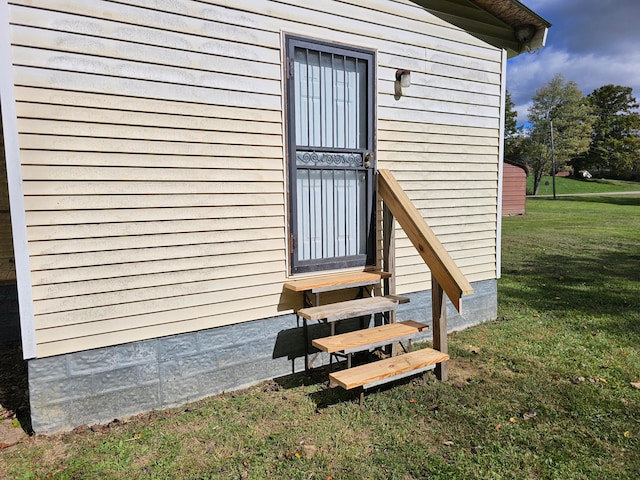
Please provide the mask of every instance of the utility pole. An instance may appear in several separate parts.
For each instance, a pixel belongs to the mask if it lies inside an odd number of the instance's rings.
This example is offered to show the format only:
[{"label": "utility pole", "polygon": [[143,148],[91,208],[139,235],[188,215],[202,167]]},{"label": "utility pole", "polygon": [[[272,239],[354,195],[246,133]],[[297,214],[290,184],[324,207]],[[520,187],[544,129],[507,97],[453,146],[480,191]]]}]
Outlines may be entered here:
[{"label": "utility pole", "polygon": [[555,201],[556,197],[556,169],[555,156],[554,141],[553,122],[554,121],[550,120],[550,133],[551,143],[552,165],[552,180],[553,198]]}]

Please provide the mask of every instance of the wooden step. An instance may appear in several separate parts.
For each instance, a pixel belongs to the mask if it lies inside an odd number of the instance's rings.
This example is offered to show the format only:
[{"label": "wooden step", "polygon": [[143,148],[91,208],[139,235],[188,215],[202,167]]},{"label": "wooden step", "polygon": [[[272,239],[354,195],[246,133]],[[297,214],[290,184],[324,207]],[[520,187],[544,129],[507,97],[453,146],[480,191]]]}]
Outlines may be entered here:
[{"label": "wooden step", "polygon": [[404,296],[389,294],[388,295],[384,295],[388,298],[397,300],[399,304],[403,304],[410,303],[410,298]]},{"label": "wooden step", "polygon": [[407,340],[413,337],[428,327],[424,324],[409,320],[402,322],[384,325],[372,328],[368,328],[329,337],[319,338],[312,341],[312,345],[322,351],[330,353],[341,352],[346,354],[383,346],[395,342]]},{"label": "wooden step", "polygon": [[309,277],[285,282],[284,287],[289,290],[297,292],[311,291],[313,293],[318,293],[378,284],[383,279],[391,277],[390,273],[378,270],[366,270],[368,271],[343,272],[319,276]]},{"label": "wooden step", "polygon": [[334,322],[340,320],[379,313],[391,311],[395,310],[399,303],[396,299],[385,297],[365,297],[365,298],[311,307],[304,308],[297,311],[298,315],[309,320],[323,320],[329,322]]},{"label": "wooden step", "polygon": [[329,375],[331,387],[340,386],[347,390],[362,386],[365,389],[396,380],[434,368],[436,364],[448,360],[449,356],[444,353],[428,348],[412,352],[333,373]]}]

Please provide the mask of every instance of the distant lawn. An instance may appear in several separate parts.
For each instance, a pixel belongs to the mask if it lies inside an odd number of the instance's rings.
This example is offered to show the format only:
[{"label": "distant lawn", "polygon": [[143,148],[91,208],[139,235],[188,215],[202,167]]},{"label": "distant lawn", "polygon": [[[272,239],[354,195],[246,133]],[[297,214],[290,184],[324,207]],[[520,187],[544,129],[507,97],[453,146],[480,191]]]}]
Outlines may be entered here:
[{"label": "distant lawn", "polygon": [[[556,177],[556,194],[563,194],[605,193],[614,192],[640,191],[640,182],[634,182],[618,180],[600,179],[593,178],[591,179],[578,179],[567,177]],[[543,176],[541,182],[538,195],[553,195],[552,176]],[[529,175],[527,178],[527,194],[533,193],[533,176]]]},{"label": "distant lawn", "polygon": [[640,478],[640,391],[631,385],[640,380],[640,196],[620,196],[528,201],[526,216],[503,219],[503,276],[498,285],[499,301],[498,319],[450,336],[450,381],[442,384],[431,373],[367,395],[363,412],[352,394],[327,388],[324,375],[298,375],[243,391],[216,396],[181,408],[150,413],[105,427],[40,438],[0,450],[0,478],[23,479],[357,479],[438,480],[502,479],[615,480]]}]

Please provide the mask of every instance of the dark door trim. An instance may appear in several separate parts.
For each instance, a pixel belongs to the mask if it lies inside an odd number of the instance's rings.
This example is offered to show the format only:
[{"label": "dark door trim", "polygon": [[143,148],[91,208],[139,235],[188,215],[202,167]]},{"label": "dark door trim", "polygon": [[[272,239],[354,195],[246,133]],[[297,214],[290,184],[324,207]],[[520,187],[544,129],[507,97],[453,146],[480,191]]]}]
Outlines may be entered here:
[{"label": "dark door trim", "polygon": [[[375,71],[376,59],[374,51],[329,43],[296,36],[286,35],[286,121],[288,164],[289,236],[290,268],[292,274],[325,270],[375,265],[376,260],[375,203],[375,114]],[[366,96],[364,117],[366,121],[358,124],[357,135],[364,129],[362,141],[354,148],[329,147],[322,145],[298,145],[296,138],[296,112],[295,69],[294,60],[297,49],[340,57],[346,59],[355,59],[356,65],[362,61],[366,67]],[[366,187],[363,216],[360,220],[364,226],[365,245],[364,250],[355,255],[337,255],[321,258],[301,260],[298,258],[300,245],[298,235],[299,231],[298,210],[301,206],[297,204],[298,194],[298,175],[300,171],[311,172],[311,167],[300,166],[302,156],[312,159],[313,171],[317,173],[319,168],[327,168],[335,180],[336,175],[344,175],[345,186],[347,172],[356,172],[356,184]],[[322,214],[329,214],[323,210]]]}]

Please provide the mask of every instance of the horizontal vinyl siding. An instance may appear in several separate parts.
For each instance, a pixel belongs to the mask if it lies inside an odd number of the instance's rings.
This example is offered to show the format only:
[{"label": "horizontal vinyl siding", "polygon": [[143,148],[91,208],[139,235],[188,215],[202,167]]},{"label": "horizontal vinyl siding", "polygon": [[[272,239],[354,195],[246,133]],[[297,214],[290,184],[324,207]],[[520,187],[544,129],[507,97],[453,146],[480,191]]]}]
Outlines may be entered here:
[{"label": "horizontal vinyl siding", "polygon": [[[401,55],[380,55],[381,70],[385,73],[379,81],[378,167],[390,169],[467,278],[472,282],[495,278],[499,134],[501,53],[496,51],[478,58],[464,58],[452,51],[427,54],[424,62],[421,58],[408,59]],[[430,273],[400,227],[396,230],[396,256],[397,292],[403,294],[430,288]],[[403,89],[401,96],[397,97],[394,87],[394,71],[399,68],[411,69],[411,86]]]},{"label": "horizontal vinyl siding", "polygon": [[[287,32],[377,50],[378,144],[380,167],[391,168],[472,281],[493,278],[491,257],[495,254],[495,210],[501,53],[407,1],[357,0],[316,2],[251,0],[86,2],[80,0],[16,1],[10,7],[15,84],[32,275],[38,357],[213,327],[290,312],[296,299],[282,294],[282,283],[286,279],[285,188],[283,157],[281,34]],[[423,290],[428,273],[400,231],[397,242],[399,291]],[[399,101],[393,98],[393,81],[396,68],[411,68],[413,84]]]},{"label": "horizontal vinyl siding", "polygon": [[[456,50],[425,53],[424,60],[417,58],[409,62],[402,55],[389,57],[384,80],[379,81],[379,94],[384,97],[379,113],[378,131],[379,166],[391,170],[469,280],[477,281],[495,278],[495,249],[498,165],[501,54],[495,51],[456,56]],[[396,244],[398,293],[407,293],[431,287],[429,272],[402,230],[398,227]],[[404,89],[400,98],[394,98],[393,72],[398,68],[412,69],[412,86]]]},{"label": "horizontal vinyl siding", "polygon": [[43,356],[172,334],[277,314],[285,274],[283,140],[282,136],[280,34],[215,21],[103,2],[41,2],[11,6],[16,92],[31,262],[38,355]]},{"label": "horizontal vinyl siding", "polygon": [[[498,136],[497,119],[494,124],[496,128],[479,128],[457,127],[466,120],[460,117],[452,126],[424,123],[417,125],[406,122],[379,122],[379,155],[381,167],[391,169],[408,194],[451,255],[470,281],[477,281],[495,278],[495,240],[497,207],[498,151]],[[402,230],[397,229],[396,254],[397,289],[399,293],[407,293],[431,287],[429,272]],[[412,84],[398,102],[398,109],[406,99],[409,103]],[[397,143],[398,132],[402,132],[402,140],[410,143],[407,148]],[[498,100],[497,96],[494,100],[497,116]],[[412,81],[416,76],[412,71]]]}]

